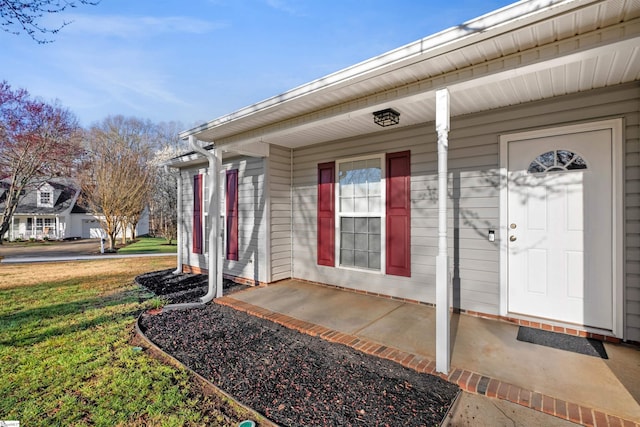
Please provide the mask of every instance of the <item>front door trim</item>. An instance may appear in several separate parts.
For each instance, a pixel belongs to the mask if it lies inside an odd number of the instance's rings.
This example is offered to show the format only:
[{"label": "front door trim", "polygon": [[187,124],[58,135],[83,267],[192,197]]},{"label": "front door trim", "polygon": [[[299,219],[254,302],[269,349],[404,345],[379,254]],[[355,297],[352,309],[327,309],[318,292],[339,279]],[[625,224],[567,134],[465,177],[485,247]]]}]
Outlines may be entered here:
[{"label": "front door trim", "polygon": [[[623,273],[624,252],[623,181],[623,118],[613,119],[513,133],[501,135],[499,139],[500,191],[500,310],[501,316],[516,317],[520,316],[508,312],[508,298],[509,294],[508,277],[508,175],[508,142],[601,130],[610,130],[612,142],[612,178],[613,204],[612,209],[613,231],[613,274],[612,281],[614,289],[613,302],[613,330],[606,332],[620,338],[624,339],[624,302]],[[585,328],[589,332],[601,333],[599,329]]]}]

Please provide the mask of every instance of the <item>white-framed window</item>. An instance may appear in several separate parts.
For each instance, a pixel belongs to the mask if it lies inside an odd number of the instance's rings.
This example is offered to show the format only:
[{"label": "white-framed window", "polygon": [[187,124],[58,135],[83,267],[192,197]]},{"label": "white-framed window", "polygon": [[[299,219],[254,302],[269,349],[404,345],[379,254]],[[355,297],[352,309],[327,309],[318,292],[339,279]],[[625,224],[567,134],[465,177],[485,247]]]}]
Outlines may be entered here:
[{"label": "white-framed window", "polygon": [[45,189],[38,190],[37,199],[37,206],[40,207],[53,207],[53,195],[51,190],[47,188]]},{"label": "white-framed window", "polygon": [[370,156],[346,159],[336,161],[337,184],[336,193],[336,258],[340,267],[378,271],[384,273],[385,261],[385,222],[384,159],[383,155]]},{"label": "white-framed window", "polygon": [[36,231],[35,229],[37,235],[54,235],[54,218],[36,218]]},{"label": "white-framed window", "polygon": [[584,159],[579,155],[571,151],[561,149],[542,153],[531,162],[527,171],[530,174],[539,174],[553,172],[567,172],[587,169],[587,165]]}]

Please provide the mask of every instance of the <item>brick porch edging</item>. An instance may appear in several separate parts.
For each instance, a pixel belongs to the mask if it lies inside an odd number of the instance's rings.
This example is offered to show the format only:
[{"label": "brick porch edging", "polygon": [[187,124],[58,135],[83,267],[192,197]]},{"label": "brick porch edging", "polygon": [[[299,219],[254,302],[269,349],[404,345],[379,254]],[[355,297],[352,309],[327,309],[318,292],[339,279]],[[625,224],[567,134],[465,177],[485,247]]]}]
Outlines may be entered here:
[{"label": "brick porch edging", "polygon": [[587,426],[604,427],[615,426],[640,427],[639,423],[602,412],[592,408],[566,401],[526,389],[463,369],[453,368],[448,376],[435,371],[435,361],[391,347],[384,346],[353,335],[342,333],[325,327],[301,320],[235,299],[231,297],[224,296],[213,300],[218,304],[230,307],[257,317],[272,321],[293,330],[313,336],[319,337],[327,341],[343,344],[370,355],[394,361],[417,372],[435,375],[455,384],[467,392],[508,401],[569,421]]}]

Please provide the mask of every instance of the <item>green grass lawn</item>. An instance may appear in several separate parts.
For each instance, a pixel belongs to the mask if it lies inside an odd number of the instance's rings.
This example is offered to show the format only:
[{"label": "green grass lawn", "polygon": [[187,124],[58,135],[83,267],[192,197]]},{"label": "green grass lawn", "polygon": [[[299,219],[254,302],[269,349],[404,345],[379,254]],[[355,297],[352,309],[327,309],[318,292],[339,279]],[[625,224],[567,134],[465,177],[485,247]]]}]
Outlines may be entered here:
[{"label": "green grass lawn", "polygon": [[118,254],[132,254],[155,253],[177,253],[177,246],[174,241],[170,246],[167,240],[163,238],[144,237],[137,239],[137,241],[119,249]]},{"label": "green grass lawn", "polygon": [[150,306],[149,295],[132,281],[136,274],[175,266],[175,257],[158,257],[43,264],[19,264],[0,267],[0,420],[18,420],[24,426],[138,426],[237,425],[243,418],[234,406],[216,395],[204,395],[187,372],[165,365],[136,348],[132,340],[134,322],[139,313]]}]

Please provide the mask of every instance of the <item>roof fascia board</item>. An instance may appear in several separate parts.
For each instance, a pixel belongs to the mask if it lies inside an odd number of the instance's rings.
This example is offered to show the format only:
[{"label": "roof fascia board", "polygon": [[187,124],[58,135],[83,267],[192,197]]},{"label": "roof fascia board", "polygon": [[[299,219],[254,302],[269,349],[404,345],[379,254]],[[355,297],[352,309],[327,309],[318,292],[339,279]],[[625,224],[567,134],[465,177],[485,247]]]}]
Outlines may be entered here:
[{"label": "roof fascia board", "polygon": [[160,165],[165,165],[169,167],[183,167],[191,164],[195,164],[200,163],[206,161],[204,157],[194,152],[190,152],[174,158],[167,160]]},{"label": "roof fascia board", "polygon": [[80,189],[76,189],[73,199],[68,208],[61,213],[64,215],[70,215],[72,210],[76,204],[79,198],[80,194]]},{"label": "roof fascia board", "polygon": [[[221,146],[221,158],[223,159],[239,155],[259,158],[268,157],[270,153],[270,148],[268,144],[260,141],[244,141]],[[206,163],[207,159],[199,153],[191,152],[178,157],[165,161],[160,165],[174,168],[183,168]],[[214,146],[210,146],[205,149],[211,149]]]},{"label": "roof fascia board", "polygon": [[428,59],[479,41],[490,38],[537,21],[594,3],[601,0],[525,0],[502,8],[466,22],[458,26],[450,28],[375,57],[262,101],[183,132],[179,135],[182,139],[265,111],[288,102],[337,85],[344,84],[356,79],[370,78],[373,73],[382,74],[392,68],[399,68],[409,63]]}]

